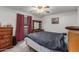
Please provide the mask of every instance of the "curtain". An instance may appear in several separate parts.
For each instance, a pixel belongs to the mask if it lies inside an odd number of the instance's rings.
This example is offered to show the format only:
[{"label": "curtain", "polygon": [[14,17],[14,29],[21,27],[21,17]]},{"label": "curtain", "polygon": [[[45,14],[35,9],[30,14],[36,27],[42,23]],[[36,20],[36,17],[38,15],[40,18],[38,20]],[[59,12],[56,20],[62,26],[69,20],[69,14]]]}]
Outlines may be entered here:
[{"label": "curtain", "polygon": [[16,21],[17,19],[16,24],[16,40],[19,41],[23,40],[24,38],[24,15],[20,14],[17,14],[17,16]]},{"label": "curtain", "polygon": [[31,34],[33,29],[33,25],[32,22],[33,24],[32,17],[33,16],[27,16],[27,20],[28,30],[28,35],[30,32]]}]

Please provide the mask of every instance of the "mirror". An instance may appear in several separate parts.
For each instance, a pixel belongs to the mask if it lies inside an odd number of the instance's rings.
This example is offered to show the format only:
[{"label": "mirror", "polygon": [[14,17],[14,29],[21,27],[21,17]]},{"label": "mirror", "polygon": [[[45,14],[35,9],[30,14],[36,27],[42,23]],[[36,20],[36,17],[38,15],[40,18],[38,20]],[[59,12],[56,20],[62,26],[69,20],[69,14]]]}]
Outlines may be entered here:
[{"label": "mirror", "polygon": [[41,29],[41,21],[33,20],[33,28],[34,30]]}]

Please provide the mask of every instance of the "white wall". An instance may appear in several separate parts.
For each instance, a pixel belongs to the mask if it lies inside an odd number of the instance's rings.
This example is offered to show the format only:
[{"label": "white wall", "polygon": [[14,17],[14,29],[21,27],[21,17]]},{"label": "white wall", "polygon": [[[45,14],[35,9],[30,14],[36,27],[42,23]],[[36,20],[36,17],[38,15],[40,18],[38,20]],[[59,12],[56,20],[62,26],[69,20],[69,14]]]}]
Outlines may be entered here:
[{"label": "white wall", "polygon": [[[57,32],[65,32],[66,31],[64,27],[68,26],[69,25],[77,25],[77,21],[78,23],[77,19],[77,15],[78,13],[76,11],[68,12],[57,14],[52,15],[43,17],[43,18],[38,18],[35,16],[34,16],[31,14],[24,13],[19,11],[13,10],[6,8],[0,7],[0,22],[2,25],[3,27],[3,25],[12,24],[13,28],[13,35],[15,35],[16,23],[16,14],[19,13],[24,14],[27,18],[28,15],[33,16],[33,20],[38,20],[36,19],[40,20],[41,19],[43,22],[43,28],[47,31],[54,32],[52,31]],[[53,17],[59,17],[59,24],[54,24],[56,25],[52,24],[51,23],[51,18]]]},{"label": "white wall", "polygon": [[16,13],[11,12],[8,10],[1,8],[0,9],[0,20],[1,26],[5,25],[10,24],[13,26],[13,35],[15,35],[16,22]]},{"label": "white wall", "polygon": [[78,23],[78,27],[79,25],[79,6],[77,9],[77,13]]},{"label": "white wall", "polygon": [[24,14],[26,16],[31,15],[29,16],[33,16],[33,19],[38,19],[36,17],[30,14],[24,13],[19,11],[8,9],[9,8],[0,7],[0,24],[1,22],[2,26],[4,25],[11,24],[13,27],[13,35],[15,35],[16,23],[16,15],[17,13]]},{"label": "white wall", "polygon": [[[46,16],[42,18],[43,24],[43,26],[42,26],[45,31],[56,32],[66,32],[65,26],[66,27],[67,26],[78,25],[77,22],[78,22],[77,17],[77,11],[73,11],[71,12],[67,12],[58,14],[54,14],[49,16]],[[53,18],[54,17],[59,17],[59,24],[51,24],[51,18]]]}]

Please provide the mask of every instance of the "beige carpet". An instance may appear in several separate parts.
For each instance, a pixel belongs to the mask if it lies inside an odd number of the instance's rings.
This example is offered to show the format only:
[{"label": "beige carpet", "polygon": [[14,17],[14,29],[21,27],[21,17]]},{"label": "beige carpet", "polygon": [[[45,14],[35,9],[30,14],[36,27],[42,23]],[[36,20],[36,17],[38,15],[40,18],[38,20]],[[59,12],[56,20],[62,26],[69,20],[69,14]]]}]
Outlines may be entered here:
[{"label": "beige carpet", "polygon": [[12,48],[8,49],[2,52],[32,52],[34,51],[30,51],[29,47],[27,46],[25,41],[21,41],[17,43],[17,45]]}]

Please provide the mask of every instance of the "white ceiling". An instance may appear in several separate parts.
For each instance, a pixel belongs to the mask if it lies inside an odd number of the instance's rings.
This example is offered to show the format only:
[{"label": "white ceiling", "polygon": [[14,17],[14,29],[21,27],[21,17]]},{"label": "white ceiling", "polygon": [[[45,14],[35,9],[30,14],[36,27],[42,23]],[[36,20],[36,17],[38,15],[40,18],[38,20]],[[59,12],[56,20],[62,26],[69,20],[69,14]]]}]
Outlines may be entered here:
[{"label": "white ceiling", "polygon": [[47,15],[59,13],[70,11],[76,11],[77,10],[77,6],[49,6],[51,7],[47,9],[51,12],[50,13],[46,13],[46,12],[40,14],[35,11],[37,10],[33,10],[35,9],[31,6],[4,6],[7,8],[14,9],[12,10],[17,10],[23,12],[29,13],[34,15],[38,17],[42,17]]}]

